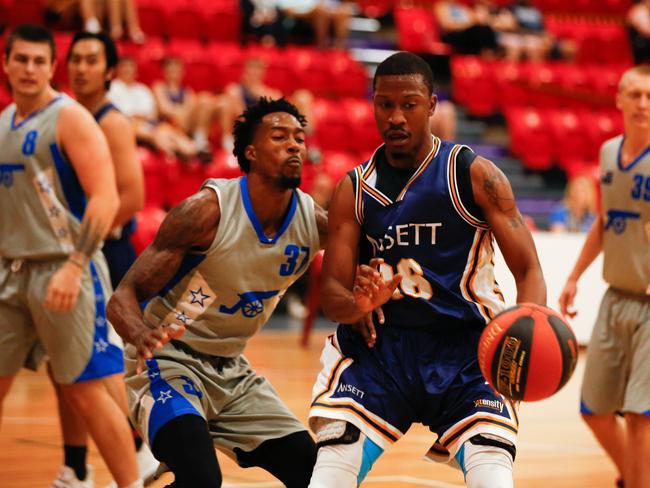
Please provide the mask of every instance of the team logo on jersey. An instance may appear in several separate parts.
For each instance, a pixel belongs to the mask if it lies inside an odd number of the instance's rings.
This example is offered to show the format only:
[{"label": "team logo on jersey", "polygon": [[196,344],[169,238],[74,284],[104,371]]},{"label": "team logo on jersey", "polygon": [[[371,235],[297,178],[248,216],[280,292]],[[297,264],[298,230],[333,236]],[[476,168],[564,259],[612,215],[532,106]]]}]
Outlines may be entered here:
[{"label": "team logo on jersey", "polygon": [[23,164],[4,163],[0,163],[0,186],[4,186],[9,188],[13,185],[14,177],[14,173],[20,171],[25,171],[25,165]]},{"label": "team logo on jersey", "polygon": [[613,171],[607,171],[601,175],[600,180],[602,184],[610,184],[613,182],[613,178],[614,174]]},{"label": "team logo on jersey", "polygon": [[610,228],[617,234],[622,234],[626,229],[628,219],[636,220],[640,218],[640,213],[621,210],[612,209],[607,212],[607,222],[604,228],[607,232]]},{"label": "team logo on jersey", "polygon": [[181,378],[184,382],[183,389],[187,394],[195,396],[199,398],[203,397],[202,391],[198,389],[192,379],[186,376],[181,376]]},{"label": "team logo on jersey", "polygon": [[504,406],[503,402],[497,400],[485,399],[479,399],[474,401],[475,408],[485,408],[495,410],[502,414]]},{"label": "team logo on jersey", "polygon": [[384,236],[375,238],[366,234],[366,237],[373,247],[375,255],[379,253],[397,246],[417,246],[421,245],[432,246],[436,245],[437,230],[444,225],[439,222],[435,223],[407,223],[394,226],[389,226],[387,231]]},{"label": "team logo on jersey", "polygon": [[238,294],[240,300],[231,307],[223,305],[220,306],[219,311],[226,314],[233,315],[241,309],[243,316],[248,318],[252,318],[258,315],[264,311],[264,305],[263,300],[271,298],[279,294],[279,290],[274,290],[272,291],[254,291]]}]

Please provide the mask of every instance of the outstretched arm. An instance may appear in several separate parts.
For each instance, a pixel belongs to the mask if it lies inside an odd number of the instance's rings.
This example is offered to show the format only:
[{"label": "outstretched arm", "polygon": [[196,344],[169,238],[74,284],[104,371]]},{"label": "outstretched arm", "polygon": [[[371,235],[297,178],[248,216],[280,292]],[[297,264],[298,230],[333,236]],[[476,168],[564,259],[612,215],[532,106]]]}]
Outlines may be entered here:
[{"label": "outstretched arm", "polygon": [[517,290],[517,303],[530,302],[542,305],[546,305],[546,287],[533,239],[517,207],[514,195],[509,182],[503,173],[490,161],[477,155],[470,168],[472,187],[476,203],[481,207],[487,222],[490,226],[507,264],[515,279]]},{"label": "outstretched arm", "polygon": [[368,273],[360,278],[363,282],[363,286],[359,286],[359,280],[355,281],[358,271],[358,249],[360,237],[360,228],[354,213],[354,198],[351,179],[346,176],[337,185],[329,214],[329,235],[323,265],[322,307],[325,314],[331,320],[347,324],[352,324],[364,319],[366,315],[389,300],[402,277],[398,274],[390,282],[385,282],[378,271],[367,269]]},{"label": "outstretched arm", "polygon": [[183,330],[164,330],[160,328],[152,328],[144,322],[139,304],[155,295],[173,277],[187,252],[194,250],[207,250],[214,239],[220,218],[220,207],[215,193],[207,188],[180,203],[170,212],[162,223],[154,241],[141,255],[126,274],[107,305],[107,317],[118,333],[125,341],[136,346],[139,356],[146,359],[152,357],[153,350],[160,347],[174,337],[182,334]]}]

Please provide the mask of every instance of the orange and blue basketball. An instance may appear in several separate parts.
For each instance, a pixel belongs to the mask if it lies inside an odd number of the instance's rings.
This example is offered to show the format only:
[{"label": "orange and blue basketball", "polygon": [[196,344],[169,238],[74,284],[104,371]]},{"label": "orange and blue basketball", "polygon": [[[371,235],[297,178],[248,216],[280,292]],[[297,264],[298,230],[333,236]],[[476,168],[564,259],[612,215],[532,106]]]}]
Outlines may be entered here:
[{"label": "orange and blue basketball", "polygon": [[578,351],[578,344],[573,331],[561,315],[546,307],[528,303],[523,303],[502,312],[487,324],[480,338],[478,352],[479,364],[482,372],[489,384],[497,391],[508,398],[515,400],[532,401],[541,400],[554,394],[568,382],[576,366]]}]

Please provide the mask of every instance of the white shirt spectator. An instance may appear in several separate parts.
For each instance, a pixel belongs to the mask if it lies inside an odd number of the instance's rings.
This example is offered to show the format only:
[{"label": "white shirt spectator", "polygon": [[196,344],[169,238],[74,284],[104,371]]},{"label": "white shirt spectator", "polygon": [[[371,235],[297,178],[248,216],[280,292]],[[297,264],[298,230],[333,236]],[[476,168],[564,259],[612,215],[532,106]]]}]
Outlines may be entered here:
[{"label": "white shirt spectator", "polygon": [[146,85],[138,82],[127,84],[123,81],[119,79],[115,79],[111,83],[110,89],[108,93],[109,100],[122,112],[127,116],[131,117],[136,116],[152,120],[156,119],[157,115],[155,100],[151,91]]}]

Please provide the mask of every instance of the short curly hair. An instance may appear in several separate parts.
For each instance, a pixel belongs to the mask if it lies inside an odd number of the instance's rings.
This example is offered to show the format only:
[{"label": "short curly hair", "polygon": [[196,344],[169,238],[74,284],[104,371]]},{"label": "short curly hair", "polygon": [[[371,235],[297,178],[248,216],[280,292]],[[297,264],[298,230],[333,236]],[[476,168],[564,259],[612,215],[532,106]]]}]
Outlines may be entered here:
[{"label": "short curly hair", "polygon": [[297,108],[283,97],[275,100],[261,96],[257,103],[248,107],[237,119],[234,125],[233,132],[234,144],[233,153],[236,158],[241,169],[244,173],[250,172],[250,161],[245,157],[245,148],[252,143],[255,133],[261,122],[264,116],[271,113],[282,112],[288,113],[296,118],[303,128],[307,123],[305,116],[301,114]]}]

